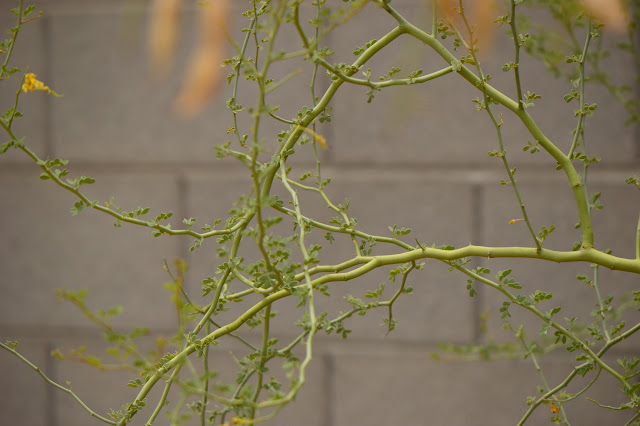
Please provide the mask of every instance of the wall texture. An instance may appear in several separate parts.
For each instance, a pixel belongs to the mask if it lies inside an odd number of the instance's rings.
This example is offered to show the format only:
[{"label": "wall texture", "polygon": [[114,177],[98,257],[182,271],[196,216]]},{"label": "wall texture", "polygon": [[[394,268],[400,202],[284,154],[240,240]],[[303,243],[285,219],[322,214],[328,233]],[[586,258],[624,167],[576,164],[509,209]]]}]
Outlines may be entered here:
[{"label": "wall texture", "polygon": [[[141,205],[174,213],[174,228],[185,218],[195,217],[200,225],[223,217],[237,196],[250,188],[244,168],[230,161],[216,161],[213,145],[224,141],[230,115],[224,105],[231,92],[226,87],[201,115],[187,122],[174,117],[171,107],[193,39],[193,7],[184,17],[184,31],[176,64],[169,79],[161,84],[150,80],[144,51],[146,18],[136,0],[40,0],[45,15],[21,31],[15,63],[28,68],[65,97],[54,98],[38,93],[24,96],[18,132],[39,156],[68,158],[72,173],[98,179],[87,191],[93,199],[106,200],[114,194],[118,204],[129,210]],[[72,196],[48,182],[39,181],[37,166],[14,149],[0,158],[0,337],[20,340],[19,349],[55,381],[71,383],[75,392],[101,414],[132,400],[136,391],[125,386],[132,373],[102,373],[83,365],[52,360],[48,353],[55,348],[67,351],[85,344],[92,353],[102,354],[105,347],[98,330],[70,305],[55,302],[54,288],[90,289],[89,303],[93,308],[123,304],[126,312],[115,322],[119,328],[146,325],[155,333],[169,333],[175,325],[175,314],[164,283],[163,259],[184,258],[190,266],[186,284],[192,295],[200,295],[200,280],[215,272],[215,241],[189,254],[190,241],[176,237],[153,238],[150,231],[129,226],[114,228],[112,219],[91,210],[71,218]],[[504,174],[501,164],[485,152],[498,148],[494,131],[485,114],[477,112],[470,100],[479,95],[454,74],[430,84],[383,91],[368,105],[362,87],[346,87],[333,99],[333,121],[319,128],[332,147],[322,153],[326,176],[333,178],[328,193],[338,202],[351,196],[351,214],[368,233],[388,234],[387,225],[409,226],[422,244],[530,245],[524,224],[507,225],[510,219],[521,216],[510,188],[498,185]],[[474,299],[466,297],[466,280],[437,262],[428,262],[425,271],[410,278],[415,293],[398,301],[398,330],[386,336],[380,311],[351,321],[352,335],[346,342],[334,336],[319,336],[309,382],[296,401],[270,425],[432,425],[514,424],[525,410],[526,396],[535,394],[537,375],[530,360],[466,363],[433,361],[428,354],[441,342],[470,343],[505,339],[496,312],[503,300],[482,288]],[[636,127],[623,127],[624,110],[600,88],[588,88],[590,101],[599,103],[598,113],[587,122],[590,151],[604,160],[590,172],[590,189],[602,191],[605,210],[594,214],[597,246],[625,257],[633,256],[638,196],[623,180],[640,170],[640,152]],[[522,153],[527,138],[521,125],[505,113],[504,137],[535,228],[557,225],[547,246],[566,250],[580,235],[572,228],[577,219],[569,187],[546,155]],[[0,352],[0,424],[58,426],[97,424],[69,396],[55,390],[11,355]],[[577,313],[588,313],[596,300],[592,290],[575,280],[575,274],[589,272],[588,265],[539,264],[533,261],[482,261],[494,271],[511,265],[525,289],[548,289]],[[573,111],[561,98],[569,89],[565,83],[546,76],[541,65],[526,57],[523,66],[524,89],[543,94],[532,113],[542,128],[565,152],[570,147]],[[371,4],[347,26],[338,29],[328,43],[336,52],[333,61],[352,62],[352,50],[391,29],[395,23]],[[414,69],[437,70],[443,63],[418,43],[400,39],[397,49],[384,51],[370,66],[382,73],[395,61]],[[282,105],[279,115],[289,117],[310,100],[306,76],[294,79],[268,102]],[[623,424],[626,415],[598,410],[583,398],[566,409],[574,424]],[[331,301],[320,300],[321,309],[346,309],[342,294],[360,295],[386,279],[384,271],[360,280],[336,285]],[[638,278],[602,270],[602,292],[613,295],[638,288]],[[486,58],[488,73],[501,77],[499,69],[511,53],[511,41],[502,36]],[[543,369],[553,384],[570,372],[565,353],[544,357]],[[632,81],[637,71],[625,58],[611,57],[606,66],[619,80]],[[418,23],[430,22],[422,2],[401,0],[396,7]],[[292,305],[283,302],[277,335],[286,340],[296,334],[286,322],[297,317]],[[225,375],[235,366],[228,352],[240,349],[231,344],[212,356],[212,364]],[[606,380],[589,396],[611,405],[619,398],[615,383]],[[314,168],[312,149],[306,144],[294,164],[296,172]],[[349,245],[327,246],[321,260],[329,262],[349,256]],[[7,11],[18,1],[0,0],[0,25],[6,29],[14,19]],[[331,217],[318,199],[303,198],[304,206],[321,218]],[[640,342],[636,337],[611,355],[638,354]],[[3,109],[9,106],[13,88],[3,84],[0,94]],[[530,424],[544,424],[552,414],[543,406]],[[535,334],[538,323],[525,315],[514,315],[514,321],[524,321]],[[297,48],[294,33],[281,38],[283,49]],[[484,334],[480,317],[493,308]],[[267,137],[281,130],[274,123],[266,125]],[[495,84],[511,94],[508,78]],[[233,34],[240,35],[240,22],[232,22]],[[238,11],[247,3],[238,1],[233,7]]]}]

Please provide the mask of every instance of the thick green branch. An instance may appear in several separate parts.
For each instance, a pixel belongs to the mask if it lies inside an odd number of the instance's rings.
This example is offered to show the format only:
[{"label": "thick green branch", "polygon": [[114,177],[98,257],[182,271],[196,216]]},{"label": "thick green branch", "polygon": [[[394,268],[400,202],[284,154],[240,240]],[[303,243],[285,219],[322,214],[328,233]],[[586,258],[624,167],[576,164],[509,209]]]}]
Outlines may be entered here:
[{"label": "thick green branch", "polygon": [[[353,264],[363,265],[349,272],[328,274],[313,280],[311,284],[314,288],[324,283],[346,281],[354,279],[382,266],[408,263],[419,259],[430,258],[441,260],[455,260],[470,256],[474,257],[503,258],[528,258],[562,262],[588,262],[600,264],[609,268],[631,272],[640,273],[640,261],[620,258],[592,249],[586,249],[581,251],[561,252],[544,249],[538,252],[535,248],[513,247],[495,247],[470,246],[453,250],[445,250],[426,248],[418,249],[399,254],[375,256],[364,256],[353,259]],[[209,344],[220,337],[236,330],[262,309],[278,300],[290,295],[288,290],[282,289],[266,297],[232,322],[212,332],[203,339],[203,344]],[[148,393],[159,379],[168,371],[180,363],[197,349],[194,344],[190,344],[177,355],[154,373],[143,387],[135,400],[140,401],[145,398]],[[258,405],[262,408],[277,405],[279,401],[266,401]],[[306,283],[300,285],[307,287]],[[619,340],[614,338],[611,342]],[[611,367],[602,367],[606,369]]]},{"label": "thick green branch", "polygon": [[[332,83],[327,90],[316,106],[305,116],[291,133],[287,139],[279,148],[274,156],[274,158],[266,172],[264,182],[262,188],[262,195],[267,197],[270,192],[271,186],[279,167],[279,157],[281,153],[286,151],[294,146],[302,134],[305,128],[311,124],[321,112],[325,110],[328,104],[344,81],[340,80]],[[358,59],[354,62],[353,66],[359,68],[363,65],[378,52],[402,34],[405,32],[401,27],[396,27],[363,52]]]},{"label": "thick green branch", "polygon": [[[588,205],[579,176],[568,157],[544,135],[530,115],[525,110],[520,108],[518,103],[490,85],[482,82],[482,80],[464,65],[461,63],[459,74],[480,91],[484,87],[489,97],[496,102],[504,106],[518,116],[527,129],[538,142],[558,163],[565,173],[573,190],[581,223],[582,233],[582,249],[588,249],[593,247],[594,241],[591,221],[588,211]],[[443,45],[433,36],[423,31],[410,23],[389,5],[385,3],[381,6],[398,22],[403,31],[428,45],[449,64],[460,63],[458,59]]]}]

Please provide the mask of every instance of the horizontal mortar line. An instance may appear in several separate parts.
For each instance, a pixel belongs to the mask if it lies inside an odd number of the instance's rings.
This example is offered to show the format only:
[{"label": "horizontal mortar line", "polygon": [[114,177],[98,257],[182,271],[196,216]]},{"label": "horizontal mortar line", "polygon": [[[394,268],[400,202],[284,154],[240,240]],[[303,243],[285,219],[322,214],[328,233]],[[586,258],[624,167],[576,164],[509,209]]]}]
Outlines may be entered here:
[{"label": "horizontal mortar line", "polygon": [[[78,161],[70,160],[68,167],[86,170],[90,169],[99,172],[158,173],[162,172],[179,173],[188,173],[192,171],[214,173],[222,171],[227,172],[246,172],[246,168],[237,163],[192,162],[108,162]],[[423,173],[438,172],[474,173],[478,172],[502,174],[504,169],[488,164],[467,162],[435,163],[413,163],[341,162],[328,162],[323,165],[323,170],[345,173],[368,171],[373,171],[380,176],[381,171],[395,172],[400,171],[406,171]],[[638,173],[640,165],[636,162],[600,164],[589,169],[590,175],[595,175],[614,172],[619,174],[630,173]],[[562,172],[548,166],[513,163],[519,172],[547,173],[565,176]],[[0,173],[10,171],[27,171],[36,169],[34,163],[28,162],[8,162],[0,165]],[[295,169],[309,167],[315,169],[316,162],[291,162],[287,164]]]},{"label": "horizontal mortar line", "polygon": [[[112,0],[108,5],[92,3],[88,4],[86,1],[73,1],[59,2],[59,4],[44,4],[39,7],[47,14],[62,16],[93,15],[103,15],[107,14],[114,15],[121,15],[123,12],[123,7],[125,12],[148,12],[149,8],[146,6],[130,5],[131,2],[127,0]],[[183,11],[189,13],[198,12],[197,6],[193,5],[184,5]]]},{"label": "horizontal mortar line", "polygon": [[[6,339],[10,339],[14,335],[19,340],[20,338],[48,340],[52,338],[57,339],[74,338],[93,339],[102,340],[102,329],[95,327],[70,325],[48,325],[17,324],[13,325],[0,325],[0,336]],[[175,329],[155,328],[149,327],[150,334],[170,334],[175,333]],[[135,324],[130,326],[113,326],[116,330],[125,333],[129,330],[135,327]]]},{"label": "horizontal mortar line", "polygon": [[[478,161],[442,162],[433,163],[427,162],[423,163],[413,162],[387,162],[365,161],[335,161],[325,164],[324,167],[328,166],[338,168],[375,168],[379,170],[382,168],[417,169],[419,170],[424,168],[439,169],[459,168],[464,169],[470,168],[488,170],[503,170],[502,162],[498,165],[494,162],[487,161],[483,159]],[[588,171],[604,170],[633,169],[637,170],[640,166],[640,161],[632,160],[633,161],[615,162],[605,162],[592,166]],[[519,170],[527,168],[527,169],[544,171],[556,171],[555,164],[538,165],[533,163],[526,163],[510,160],[510,167],[517,167]],[[575,168],[581,170],[581,168],[574,164]]]},{"label": "horizontal mortar line", "polygon": [[[337,356],[344,355],[358,354],[362,352],[385,356],[404,355],[417,356],[423,354],[428,358],[431,351],[437,351],[440,343],[448,343],[457,345],[474,344],[471,340],[467,341],[456,339],[447,340],[443,339],[427,341],[412,341],[405,338],[385,342],[385,336],[375,337],[364,337],[352,336],[345,340],[333,338],[318,334],[315,339],[321,346],[317,347],[320,353],[329,352]],[[74,326],[50,326],[22,325],[0,325],[0,335],[5,339],[16,338],[20,343],[20,339],[35,339],[43,341],[49,341],[53,339],[89,339],[93,341],[103,341],[100,330],[94,327]],[[619,348],[614,346],[607,352],[608,356],[620,356],[637,354],[637,348]],[[163,334],[168,336],[176,330],[161,328],[150,328],[151,335]],[[560,348],[556,353],[546,354],[545,359],[558,359],[565,360],[564,354]],[[298,335],[274,332],[273,336],[283,340],[294,338]],[[240,334],[245,338],[260,338],[259,333],[248,333]],[[227,338],[226,342],[232,342],[233,338]],[[116,329],[123,329],[126,327],[116,327]]]},{"label": "horizontal mortar line", "polygon": [[[94,327],[84,326],[43,326],[19,324],[15,325],[0,325],[0,335],[6,339],[16,335],[18,340],[22,338],[43,340],[52,339],[80,339],[103,340],[101,336],[102,330]],[[396,349],[423,351],[431,351],[437,349],[439,344],[445,340],[417,341],[403,338],[395,340],[389,344]],[[375,346],[384,351],[384,348],[380,348],[380,344],[384,339],[384,333],[379,337],[363,337],[353,336],[348,339],[348,345],[359,345],[363,347]],[[318,334],[315,339],[328,347],[344,345],[347,341],[326,336],[322,334]],[[162,334],[168,335],[174,333],[175,330],[160,328],[149,328],[151,335]],[[245,338],[261,340],[261,334],[248,330],[240,335]],[[283,340],[296,338],[298,334],[282,333],[274,332],[273,335]],[[461,344],[468,344],[472,342],[459,339],[452,339],[446,343]],[[126,333],[128,329],[133,328],[134,325],[119,327],[114,328]],[[230,343],[234,338],[227,338]]]},{"label": "horizontal mortar line", "polygon": [[[412,168],[397,166],[388,166],[382,170],[378,167],[369,166],[359,167],[349,167],[329,165],[323,168],[323,176],[332,178],[335,184],[358,184],[370,182],[395,184],[416,183],[471,185],[499,185],[500,180],[506,179],[506,171],[492,167],[467,167],[425,166]],[[193,179],[236,180],[240,183],[248,183],[242,179],[248,176],[246,168],[230,164],[213,167],[176,166],[175,164],[126,166],[122,164],[88,163],[79,163],[69,166],[73,176],[83,174],[98,178],[98,186],[100,182],[99,174],[114,175],[121,177],[154,177],[163,176],[170,179],[186,178],[187,182]],[[561,185],[566,183],[566,176],[562,171],[550,170],[546,168],[522,166],[517,169],[516,180],[519,184]],[[589,182],[595,184],[625,186],[624,182],[629,176],[638,175],[638,167],[619,167],[594,169],[589,171]],[[0,176],[36,177],[39,171],[31,164],[0,165]],[[294,165],[293,175],[297,178],[301,171],[314,171],[315,166]]]}]

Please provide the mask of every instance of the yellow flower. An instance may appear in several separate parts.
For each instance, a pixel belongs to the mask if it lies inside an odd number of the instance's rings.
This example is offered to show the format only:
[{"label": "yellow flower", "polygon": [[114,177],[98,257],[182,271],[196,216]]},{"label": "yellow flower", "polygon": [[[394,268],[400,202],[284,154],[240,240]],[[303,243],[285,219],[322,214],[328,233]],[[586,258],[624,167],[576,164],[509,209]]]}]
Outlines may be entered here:
[{"label": "yellow flower", "polygon": [[26,93],[31,91],[32,92],[35,90],[40,90],[45,92],[48,94],[52,94],[55,96],[60,96],[52,90],[47,86],[45,86],[43,82],[38,80],[36,74],[32,73],[27,73],[24,78],[24,82],[22,86],[22,90]]}]

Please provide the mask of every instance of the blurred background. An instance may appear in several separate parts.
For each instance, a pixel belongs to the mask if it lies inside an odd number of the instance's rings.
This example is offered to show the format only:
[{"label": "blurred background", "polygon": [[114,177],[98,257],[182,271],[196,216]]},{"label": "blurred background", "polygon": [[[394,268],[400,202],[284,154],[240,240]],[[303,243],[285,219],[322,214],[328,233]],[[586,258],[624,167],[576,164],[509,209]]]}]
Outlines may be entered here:
[{"label": "blurred background", "polygon": [[[224,80],[204,108],[187,120],[176,115],[174,106],[188,73],[189,56],[199,36],[195,1],[184,7],[176,55],[164,79],[150,71],[148,51],[149,5],[143,0],[42,0],[35,2],[44,15],[20,31],[12,63],[31,72],[63,97],[56,98],[37,92],[22,96],[16,133],[42,158],[67,158],[72,176],[89,175],[98,181],[85,190],[91,199],[106,201],[111,195],[124,210],[150,206],[152,216],[171,210],[173,228],[181,227],[183,218],[196,217],[196,227],[223,219],[239,194],[249,193],[251,183],[246,169],[235,160],[217,160],[213,146],[236,138],[226,134],[233,117],[225,105],[233,90]],[[90,289],[86,304],[92,309],[123,305],[125,311],[113,322],[117,329],[148,326],[152,335],[170,336],[176,328],[176,312],[163,285],[169,278],[162,264],[182,257],[189,266],[184,287],[201,304],[201,280],[216,273],[216,242],[210,239],[192,253],[190,238],[154,237],[149,230],[132,226],[114,227],[112,218],[91,210],[71,217],[74,197],[48,181],[40,181],[38,167],[20,151],[10,150],[0,157],[0,337],[21,342],[17,349],[59,384],[70,382],[75,393],[101,415],[134,399],[138,390],[125,387],[135,372],[99,371],[83,363],[53,360],[49,352],[82,347],[108,361],[100,330],[69,303],[57,303],[54,289]],[[532,245],[524,222],[508,223],[521,215],[511,188],[498,183],[507,177],[500,160],[486,156],[498,147],[494,129],[484,111],[478,112],[471,100],[481,94],[454,73],[426,84],[382,90],[367,104],[366,88],[344,85],[332,101],[332,122],[317,126],[331,147],[320,152],[324,176],[333,179],[326,191],[336,205],[351,197],[349,214],[365,232],[390,236],[387,226],[410,227],[409,244],[416,238],[423,244]],[[467,297],[466,278],[433,261],[409,277],[414,293],[401,297],[394,309],[399,327],[387,336],[382,309],[351,320],[348,340],[319,332],[308,382],[296,400],[268,424],[325,426],[411,424],[515,424],[526,411],[526,396],[535,396],[539,378],[530,359],[484,362],[435,361],[430,355],[440,343],[475,344],[513,340],[512,333],[502,330],[498,311],[503,297],[479,286],[476,298]],[[587,101],[599,107],[586,124],[589,155],[598,155],[603,161],[589,169],[589,191],[601,191],[604,209],[593,214],[597,248],[633,258],[639,194],[623,180],[640,171],[640,146],[637,126],[623,126],[628,114],[602,86],[587,85]],[[503,130],[507,150],[534,228],[557,226],[544,247],[567,251],[580,236],[572,191],[548,154],[523,152],[528,134],[515,118],[505,112]],[[99,424],[67,395],[45,384],[34,372],[8,353],[0,353],[0,424],[61,426]],[[559,314],[587,319],[597,300],[594,291],[574,277],[592,272],[587,264],[551,264],[529,261],[475,260],[495,272],[511,266],[526,295],[536,289],[554,292],[554,300],[575,311]],[[575,124],[572,105],[561,98],[572,89],[569,83],[545,72],[544,64],[522,54],[522,88],[542,95],[530,112],[543,131],[563,151],[568,153]],[[335,53],[329,62],[354,62],[353,50],[393,29],[395,21],[372,3],[329,36],[325,42]],[[420,67],[426,74],[448,66],[421,43],[404,36],[366,65],[376,77],[399,65],[406,74]],[[578,425],[624,424],[630,415],[599,409],[584,396],[612,406],[621,400],[616,383],[604,376],[592,390],[565,407],[570,421]],[[304,71],[268,96],[267,103],[280,105],[278,116],[290,118],[311,101],[309,84],[312,66],[301,61],[275,64],[274,80],[298,68]],[[500,69],[512,56],[513,43],[499,28],[480,59],[496,87],[514,96],[513,77]],[[387,280],[388,269],[349,282],[332,284],[332,299],[319,298],[319,310],[347,310],[343,295],[361,296]],[[562,349],[543,357],[542,367],[551,387],[570,373],[574,357]],[[614,297],[638,288],[638,276],[600,270],[601,292]],[[633,85],[639,70],[628,55],[614,54],[602,63],[615,81]],[[273,333],[284,342],[297,336],[295,300],[280,303]],[[430,9],[420,0],[400,0],[392,3],[406,18],[430,30]],[[236,366],[231,355],[243,350],[232,341],[211,354],[210,365],[232,380]],[[249,2],[233,1],[227,29],[239,44]],[[325,247],[319,256],[323,264],[351,258],[352,247],[346,239]],[[296,148],[293,177],[316,168],[311,144]],[[319,199],[305,195],[302,199],[303,212],[326,221],[333,215]],[[283,29],[276,46],[290,52],[301,48],[297,35],[288,27]],[[272,119],[262,127],[266,147],[276,147],[276,134],[288,127]],[[640,339],[633,338],[611,351],[610,358],[638,355]],[[0,0],[0,26],[13,26],[16,1]],[[19,82],[15,76],[0,88],[3,111],[10,106]],[[539,321],[512,308],[514,326],[524,322],[531,337],[537,334]],[[552,414],[545,405],[535,412],[530,424],[547,424]],[[239,103],[252,106],[254,91],[241,83]],[[321,95],[330,82],[321,71],[316,93]],[[580,390],[589,380],[576,380],[568,392]],[[617,35],[605,33],[604,43],[615,45]],[[552,25],[543,11],[532,15]],[[305,20],[312,16],[313,8],[305,3]],[[148,416],[137,415],[132,424],[141,424]],[[155,424],[169,424],[162,415]],[[260,340],[256,329],[248,338]],[[323,242],[323,232],[312,235]]]}]

